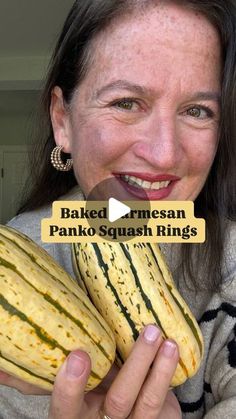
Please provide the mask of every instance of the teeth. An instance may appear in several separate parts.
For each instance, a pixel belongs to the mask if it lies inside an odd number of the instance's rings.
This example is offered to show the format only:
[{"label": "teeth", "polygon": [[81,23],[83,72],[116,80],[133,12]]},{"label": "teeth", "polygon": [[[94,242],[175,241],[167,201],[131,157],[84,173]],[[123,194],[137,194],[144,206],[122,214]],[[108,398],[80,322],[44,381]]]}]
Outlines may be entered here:
[{"label": "teeth", "polygon": [[124,175],[125,176],[121,176],[121,178],[131,185],[134,185],[141,188],[145,189],[149,189],[158,190],[162,188],[166,188],[170,183],[170,181],[155,182],[151,182],[145,181],[136,177],[132,176]]}]

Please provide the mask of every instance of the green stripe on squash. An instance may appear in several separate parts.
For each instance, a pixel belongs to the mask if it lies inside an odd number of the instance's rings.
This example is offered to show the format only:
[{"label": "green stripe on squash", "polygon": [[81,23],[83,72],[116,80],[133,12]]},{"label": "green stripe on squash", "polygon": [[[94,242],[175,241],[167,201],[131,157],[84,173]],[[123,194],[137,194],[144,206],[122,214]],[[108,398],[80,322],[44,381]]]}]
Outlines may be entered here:
[{"label": "green stripe on squash", "polygon": [[[82,349],[87,350],[90,355],[92,363],[92,370],[86,387],[86,391],[90,390],[97,386],[108,372],[115,358],[115,342],[112,332],[86,296],[71,277],[44,251],[27,237],[11,228],[0,226],[0,302],[2,326],[0,334],[0,367],[12,374],[42,388],[51,390],[58,369],[65,358],[76,344],[78,349],[81,340]],[[63,326],[63,335],[58,342],[56,337],[60,331],[57,327],[62,322]],[[30,295],[34,296],[35,312],[32,305],[27,310],[27,301],[31,302]],[[37,323],[37,304],[40,304],[41,322]],[[66,305],[66,301],[70,303],[69,310]],[[27,339],[27,333],[30,337],[29,345]],[[53,319],[48,329],[47,324]],[[81,313],[79,318],[75,313]],[[24,292],[28,297],[24,299]],[[40,366],[42,370],[42,377],[40,373]],[[50,264],[53,268],[50,273]],[[41,341],[43,346],[38,346]],[[67,330],[67,318],[69,322]]]},{"label": "green stripe on squash", "polygon": [[[84,283],[83,285],[94,304],[112,328],[117,344],[117,356],[125,361],[133,343],[137,338],[144,322],[144,318],[158,325],[162,332],[163,338],[173,337],[180,346],[180,357],[175,376],[172,383],[173,386],[181,384],[189,377],[194,375],[198,371],[203,354],[203,342],[201,332],[192,314],[186,304],[176,290],[170,273],[166,266],[164,271],[165,264],[160,251],[154,251],[154,244],[146,243],[129,244],[104,242],[99,244],[91,243],[77,243],[73,245],[74,258],[80,279]],[[161,303],[160,309],[157,302]],[[122,338],[123,334],[127,339]],[[142,263],[139,262],[141,256]],[[131,335],[133,340],[131,343]],[[161,267],[159,262],[160,257]]]}]

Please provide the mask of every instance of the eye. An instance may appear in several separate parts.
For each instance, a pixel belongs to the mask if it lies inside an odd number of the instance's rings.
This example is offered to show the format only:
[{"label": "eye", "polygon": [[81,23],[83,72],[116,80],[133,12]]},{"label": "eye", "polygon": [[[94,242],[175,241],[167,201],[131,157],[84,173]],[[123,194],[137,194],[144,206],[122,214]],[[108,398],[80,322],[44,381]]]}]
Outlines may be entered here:
[{"label": "eye", "polygon": [[112,103],[113,108],[114,107],[123,110],[134,111],[138,109],[138,105],[136,101],[134,99],[130,98],[125,98],[123,99]]},{"label": "eye", "polygon": [[213,117],[214,115],[213,111],[209,108],[204,106],[194,106],[186,111],[186,114],[194,118],[199,119],[205,119]]}]

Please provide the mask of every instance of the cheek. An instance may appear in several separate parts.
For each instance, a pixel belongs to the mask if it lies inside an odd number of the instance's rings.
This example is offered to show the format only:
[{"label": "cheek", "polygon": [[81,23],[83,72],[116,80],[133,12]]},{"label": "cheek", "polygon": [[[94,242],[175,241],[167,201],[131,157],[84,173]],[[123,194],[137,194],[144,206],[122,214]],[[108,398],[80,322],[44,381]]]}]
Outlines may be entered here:
[{"label": "cheek", "polygon": [[187,155],[188,155],[189,168],[193,174],[200,174],[202,173],[203,175],[209,171],[214,159],[216,153],[217,147],[217,143],[215,139],[212,139],[208,141],[207,141],[203,139],[198,144],[194,144],[193,146],[188,147]]},{"label": "cheek", "polygon": [[91,122],[78,127],[77,132],[74,131],[72,135],[73,137],[71,151],[72,157],[74,161],[79,161],[84,166],[85,162],[94,167],[100,167],[110,163],[120,157],[125,151],[128,145],[127,141],[121,140],[121,133],[114,124],[105,122],[101,123],[101,125],[98,120],[95,123]]}]

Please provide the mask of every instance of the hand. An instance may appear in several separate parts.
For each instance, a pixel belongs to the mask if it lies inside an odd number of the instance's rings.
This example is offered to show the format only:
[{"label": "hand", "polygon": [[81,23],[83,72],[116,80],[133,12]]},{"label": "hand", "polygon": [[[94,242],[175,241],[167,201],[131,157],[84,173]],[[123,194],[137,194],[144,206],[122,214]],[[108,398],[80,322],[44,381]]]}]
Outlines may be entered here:
[{"label": "hand", "polygon": [[84,391],[91,367],[89,355],[79,350],[71,353],[57,374],[52,395],[49,414],[49,419],[96,419],[104,417],[101,411],[113,419],[123,419],[127,418],[135,419],[178,419],[182,417],[179,404],[173,392],[169,390],[170,383],[175,371],[179,357],[177,345],[172,341],[167,340],[163,342],[158,330],[155,326],[147,326],[139,336],[128,359],[119,372],[113,368],[110,374],[98,388],[84,395]]},{"label": "hand", "polygon": [[31,395],[47,395],[51,394],[51,393],[36,386],[28,383],[20,379],[10,375],[2,371],[0,371],[0,385],[3,385],[14,388],[21,392],[22,394]]}]

